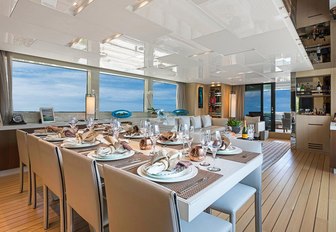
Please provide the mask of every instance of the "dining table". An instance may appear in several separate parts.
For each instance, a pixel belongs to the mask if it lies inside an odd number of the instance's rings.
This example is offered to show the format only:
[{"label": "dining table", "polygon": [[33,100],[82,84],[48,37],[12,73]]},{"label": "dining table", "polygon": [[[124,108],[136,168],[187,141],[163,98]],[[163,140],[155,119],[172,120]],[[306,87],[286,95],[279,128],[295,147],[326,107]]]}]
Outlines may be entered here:
[{"label": "dining table", "polygon": [[[222,169],[218,172],[209,172],[206,167],[200,165],[200,162],[195,162],[191,161],[193,165],[198,171],[196,176],[191,179],[176,183],[158,183],[175,191],[177,195],[178,204],[180,219],[190,222],[217,200],[237,184],[242,183],[250,186],[256,188],[255,199],[255,230],[262,232],[262,216],[261,211],[262,207],[261,202],[262,166],[263,156],[261,152],[260,154],[243,151],[243,153],[238,155],[230,156],[217,155],[216,162],[216,166]],[[106,161],[97,160],[98,169],[102,178],[104,178],[103,165],[111,165],[133,173],[137,175],[139,166],[149,162],[151,158],[150,150],[140,150],[139,143],[139,139],[127,139],[127,142],[134,151],[134,155],[126,160]],[[91,152],[96,150],[100,146],[105,146],[100,144],[96,146],[83,149],[71,149],[83,155],[87,155]],[[183,146],[170,146],[158,144],[157,148],[176,152],[181,150]],[[207,155],[205,161],[212,164],[213,160],[212,156]],[[181,159],[190,160],[186,155]],[[57,146],[62,143],[56,142]]]}]

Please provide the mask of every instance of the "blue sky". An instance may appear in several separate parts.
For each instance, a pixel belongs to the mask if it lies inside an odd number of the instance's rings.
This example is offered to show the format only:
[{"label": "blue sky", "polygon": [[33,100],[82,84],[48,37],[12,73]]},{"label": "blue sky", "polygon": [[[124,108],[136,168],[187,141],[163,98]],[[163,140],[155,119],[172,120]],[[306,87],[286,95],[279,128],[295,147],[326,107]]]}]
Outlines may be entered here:
[{"label": "blue sky", "polygon": [[[27,63],[25,62],[13,61],[13,105],[15,111],[38,111],[40,107],[53,107],[55,111],[82,112],[85,110],[85,101],[87,72],[85,71],[57,67]],[[120,109],[124,109],[132,111],[143,111],[144,95],[144,79],[127,78],[108,74],[100,74],[100,111],[111,111]],[[168,111],[176,110],[176,85],[158,82],[154,82],[153,86],[154,92],[154,107]]]},{"label": "blue sky", "polygon": [[53,107],[55,111],[84,111],[85,105],[85,98],[87,73],[84,71],[48,66],[15,61],[13,61],[13,105],[14,111],[39,111],[39,107]]}]

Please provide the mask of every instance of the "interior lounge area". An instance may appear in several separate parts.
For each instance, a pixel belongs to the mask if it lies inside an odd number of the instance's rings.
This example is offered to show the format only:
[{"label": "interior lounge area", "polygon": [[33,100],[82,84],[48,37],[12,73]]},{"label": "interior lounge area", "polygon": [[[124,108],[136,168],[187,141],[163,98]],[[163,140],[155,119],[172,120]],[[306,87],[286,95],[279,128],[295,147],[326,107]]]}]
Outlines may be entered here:
[{"label": "interior lounge area", "polygon": [[74,232],[202,232],[264,232],[299,231],[336,232],[336,99],[336,0],[50,0],[0,0],[0,232],[33,231]]}]

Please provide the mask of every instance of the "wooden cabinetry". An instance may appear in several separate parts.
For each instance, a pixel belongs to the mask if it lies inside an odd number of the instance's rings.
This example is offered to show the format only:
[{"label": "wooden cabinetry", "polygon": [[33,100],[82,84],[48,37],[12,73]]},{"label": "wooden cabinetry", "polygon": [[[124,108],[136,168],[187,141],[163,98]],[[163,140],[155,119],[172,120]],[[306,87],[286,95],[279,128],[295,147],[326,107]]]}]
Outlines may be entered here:
[{"label": "wooden cabinetry", "polygon": [[296,141],[297,149],[314,150],[329,152],[329,134],[330,116],[325,116],[303,115],[296,115]]},{"label": "wooden cabinetry", "polygon": [[227,118],[229,117],[229,96],[231,89],[231,87],[227,85],[221,84],[214,86],[210,86],[209,91],[209,98],[208,110],[209,114],[213,117],[220,118],[222,117]]}]

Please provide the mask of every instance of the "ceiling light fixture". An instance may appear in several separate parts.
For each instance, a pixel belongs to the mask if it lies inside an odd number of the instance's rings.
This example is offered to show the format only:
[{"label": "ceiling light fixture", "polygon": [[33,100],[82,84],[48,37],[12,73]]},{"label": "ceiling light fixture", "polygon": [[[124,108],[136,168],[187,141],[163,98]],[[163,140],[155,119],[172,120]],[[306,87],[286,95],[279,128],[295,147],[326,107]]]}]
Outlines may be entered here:
[{"label": "ceiling light fixture", "polygon": [[80,5],[76,2],[72,5],[74,6],[73,15],[76,16],[78,14],[84,9],[91,3],[95,0],[84,0]]},{"label": "ceiling light fixture", "polygon": [[132,5],[132,11],[135,11],[141,8],[142,8],[147,5],[152,1],[150,0],[146,0],[142,1],[139,1]]},{"label": "ceiling light fixture", "polygon": [[103,40],[102,41],[103,45],[105,43],[108,43],[113,40],[122,36],[124,34],[118,33],[116,34],[115,34]]},{"label": "ceiling light fixture", "polygon": [[209,50],[211,51],[207,51],[195,54],[187,56],[190,57],[195,57],[203,55],[206,55],[211,53],[215,51]]}]

